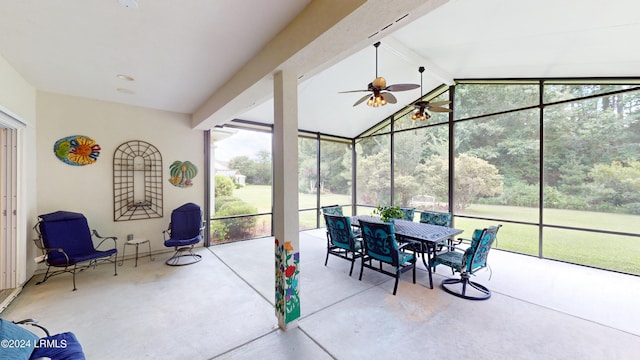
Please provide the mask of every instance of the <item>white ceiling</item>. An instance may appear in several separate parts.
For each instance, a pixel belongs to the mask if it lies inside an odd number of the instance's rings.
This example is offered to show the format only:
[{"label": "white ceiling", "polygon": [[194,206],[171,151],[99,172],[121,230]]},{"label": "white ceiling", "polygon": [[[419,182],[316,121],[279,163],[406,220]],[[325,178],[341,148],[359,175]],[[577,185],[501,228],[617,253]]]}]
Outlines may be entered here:
[{"label": "white ceiling", "polygon": [[[459,78],[579,77],[640,76],[640,0],[581,1],[537,0],[395,0],[274,0],[212,1],[138,0],[138,9],[124,8],[115,0],[0,0],[0,54],[30,83],[39,90],[190,114],[194,114],[194,127],[205,128],[236,118],[267,123],[273,123],[270,78],[276,70],[289,69],[302,76],[299,81],[299,127],[304,130],[353,137],[420,96],[420,89],[395,93],[399,104],[376,108],[351,105],[365,93],[337,94],[345,90],[364,89],[375,76],[375,51],[372,44],[380,39],[378,74],[385,77],[388,83],[420,83],[418,66],[425,66],[423,93]],[[288,60],[259,61],[264,53],[284,53],[283,43],[294,50]],[[119,73],[136,78],[131,82],[116,78]],[[367,38],[390,22],[395,25]],[[335,24],[330,30],[320,28],[324,24]],[[115,90],[119,88],[130,90],[133,94]],[[305,40],[298,36],[308,29]],[[408,12],[406,19],[394,22]]]}]

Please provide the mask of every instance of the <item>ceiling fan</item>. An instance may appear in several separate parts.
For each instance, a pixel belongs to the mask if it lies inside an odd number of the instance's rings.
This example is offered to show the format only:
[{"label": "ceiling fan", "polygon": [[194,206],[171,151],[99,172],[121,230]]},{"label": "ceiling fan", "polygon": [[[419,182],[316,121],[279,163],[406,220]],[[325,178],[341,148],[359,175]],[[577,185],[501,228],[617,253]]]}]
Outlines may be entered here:
[{"label": "ceiling fan", "polygon": [[380,46],[380,42],[376,42],[374,46],[376,50],[376,78],[370,83],[368,85],[366,90],[355,90],[339,92],[340,93],[367,92],[371,93],[364,96],[354,103],[354,107],[368,99],[367,105],[374,107],[383,106],[389,103],[397,103],[396,97],[391,92],[411,90],[420,87],[416,84],[395,84],[387,86],[386,81],[383,77],[378,77],[378,47]]},{"label": "ceiling fan", "polygon": [[[452,112],[452,109],[442,107],[442,105],[446,105],[451,103],[451,101],[440,101],[434,102],[422,101],[418,101],[413,104],[416,109],[415,113],[411,117],[412,120],[418,120],[423,121],[429,119],[431,116],[424,110],[428,110],[434,112]],[[422,74],[425,69],[423,66],[420,66],[418,70],[419,70],[421,77],[420,83],[421,93],[422,98]]]}]

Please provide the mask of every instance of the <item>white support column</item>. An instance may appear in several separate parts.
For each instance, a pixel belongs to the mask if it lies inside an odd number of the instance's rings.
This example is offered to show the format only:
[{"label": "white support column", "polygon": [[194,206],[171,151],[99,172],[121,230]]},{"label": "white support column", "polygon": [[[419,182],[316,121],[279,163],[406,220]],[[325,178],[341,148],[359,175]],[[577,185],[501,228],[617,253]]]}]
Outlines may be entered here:
[{"label": "white support column", "polygon": [[280,71],[274,75],[274,119],[273,142],[273,218],[275,242],[275,306],[279,327],[284,330],[297,327],[297,320],[300,316],[299,269],[299,229],[298,206],[298,115],[297,92],[297,78],[295,74]]}]

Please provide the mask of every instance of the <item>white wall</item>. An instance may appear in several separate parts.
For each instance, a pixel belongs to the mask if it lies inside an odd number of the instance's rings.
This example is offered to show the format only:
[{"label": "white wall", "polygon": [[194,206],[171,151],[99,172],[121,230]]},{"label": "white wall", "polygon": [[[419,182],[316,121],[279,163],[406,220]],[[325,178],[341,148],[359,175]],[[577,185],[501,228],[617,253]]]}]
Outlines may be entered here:
[{"label": "white wall", "polygon": [[[79,212],[86,216],[90,226],[104,236],[117,236],[119,240],[118,250],[122,252],[122,245],[128,234],[150,239],[153,251],[164,250],[162,231],[167,228],[172,210],[187,202],[193,202],[203,206],[205,185],[204,166],[204,135],[202,131],[192,130],[189,115],[169,112],[38,91],[37,98],[38,133],[36,145],[37,153],[37,212],[43,214],[60,210]],[[129,140],[141,140],[151,143],[161,152],[163,164],[163,218],[113,222],[113,155],[116,147]],[[99,158],[94,164],[83,166],[73,166],[65,164],[54,155],[53,146],[58,139],[72,135],[83,135],[93,138],[101,148]],[[174,187],[169,181],[169,165],[176,160],[184,161],[189,160],[198,167],[198,174],[193,180],[194,186],[187,188]],[[132,255],[134,248],[128,248],[127,253]]]},{"label": "white wall", "polygon": [[18,190],[19,203],[17,225],[18,246],[17,251],[19,258],[26,261],[18,266],[18,281],[22,282],[30,278],[36,267],[31,259],[39,254],[32,241],[32,233],[31,229],[35,223],[36,211],[36,197],[33,190],[36,186],[36,152],[33,145],[36,141],[36,89],[23,78],[5,59],[0,56],[0,109],[24,123],[25,127],[19,130],[21,143],[19,151],[20,155],[18,171],[18,179],[19,183]]}]

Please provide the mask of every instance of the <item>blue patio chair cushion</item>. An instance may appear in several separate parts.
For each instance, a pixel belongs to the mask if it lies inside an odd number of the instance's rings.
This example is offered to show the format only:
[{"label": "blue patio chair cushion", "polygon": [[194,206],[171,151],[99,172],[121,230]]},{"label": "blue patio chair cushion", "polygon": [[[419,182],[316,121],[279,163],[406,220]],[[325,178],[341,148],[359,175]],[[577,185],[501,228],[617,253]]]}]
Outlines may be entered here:
[{"label": "blue patio chair cushion", "polygon": [[370,257],[390,264],[397,265],[396,261],[399,261],[399,254],[398,250],[399,246],[395,237],[395,230],[392,223],[370,223],[361,221],[362,230],[367,253]]},{"label": "blue patio chair cushion", "polygon": [[[335,215],[325,214],[325,220],[330,237],[332,245],[352,251],[361,249],[361,245],[359,241],[354,241],[355,237],[351,226],[350,219],[347,217]],[[350,248],[353,242],[354,249]]]},{"label": "blue patio chair cushion", "polygon": [[405,263],[410,262],[413,260],[414,256],[413,254],[401,251],[400,253],[399,251],[399,264],[402,265],[407,264]]},{"label": "blue patio chair cushion", "polygon": [[202,225],[202,211],[199,205],[192,203],[187,203],[173,210],[171,215],[170,232],[170,238],[165,241],[164,245],[168,247],[175,247],[186,246],[196,244],[203,240],[201,231]]},{"label": "blue patio chair cushion", "polygon": [[[336,242],[334,242],[333,245],[337,246],[344,249],[351,250],[349,245],[347,244]],[[354,246],[355,250],[360,250],[361,248],[362,247],[360,242],[359,241],[355,241],[357,242],[354,242]]]},{"label": "blue patio chair cushion", "polygon": [[321,207],[323,214],[325,214],[337,216],[343,216],[343,214],[342,207],[338,205],[330,205],[332,206],[327,206]]},{"label": "blue patio chair cushion", "polygon": [[[486,232],[482,232],[484,230],[476,229],[473,234],[471,246],[467,250],[464,255],[465,258],[462,264],[466,265],[468,271],[472,271],[479,268],[486,266],[487,264],[488,253],[496,237],[496,233]],[[495,229],[493,226],[488,229]]]},{"label": "blue patio chair cushion", "polygon": [[438,212],[430,211],[422,211],[420,214],[420,222],[423,223],[448,227],[451,227],[451,223],[452,219],[451,213]]},{"label": "blue patio chair cushion", "polygon": [[495,238],[495,233],[486,232],[482,229],[476,229],[473,233],[470,246],[463,253],[459,251],[448,251],[436,255],[432,266],[435,268],[435,266],[442,264],[450,267],[456,271],[461,272],[465,271],[470,272],[478,268],[486,266],[487,262],[487,256],[490,248]]},{"label": "blue patio chair cushion", "polygon": [[413,221],[414,218],[415,208],[401,207],[401,210],[404,214],[404,220]]},{"label": "blue patio chair cushion", "polygon": [[[393,291],[394,296],[397,290],[399,280],[401,273],[408,270],[412,270],[414,285],[416,280],[415,255],[402,250],[407,244],[400,246],[397,241],[395,235],[395,227],[393,222],[389,223],[383,222],[369,222],[360,220],[359,223],[362,229],[364,245],[364,256],[361,265],[360,280],[362,279],[363,271],[365,267],[384,274],[394,277],[395,281]],[[394,267],[393,271],[383,269],[382,263],[386,263]],[[379,267],[371,261],[376,260],[380,262]]]},{"label": "blue patio chair cushion", "polygon": [[84,360],[86,359],[81,346],[75,335],[71,332],[67,332],[58,334],[41,338],[38,342],[39,346],[34,351],[29,359],[48,358],[59,360]]},{"label": "blue patio chair cushion", "polygon": [[443,253],[437,255],[434,267],[440,264],[448,266],[452,268],[456,271],[461,272],[462,259],[464,254],[460,252],[450,251]]},{"label": "blue patio chair cushion", "polygon": [[69,263],[63,253],[55,251],[49,252],[47,262],[53,266],[64,266],[98,258],[111,256],[117,252],[116,248],[103,251],[95,249],[93,244],[92,235],[86,218],[83,214],[65,211],[59,211],[47,214],[39,215],[42,220],[39,225],[40,232],[42,235],[43,243],[46,248],[62,248],[69,258]]},{"label": "blue patio chair cushion", "polygon": [[12,360],[29,359],[39,339],[36,335],[20,326],[17,325],[10,321],[0,319],[0,339],[3,343],[3,345],[0,349],[0,359],[5,360]]}]

